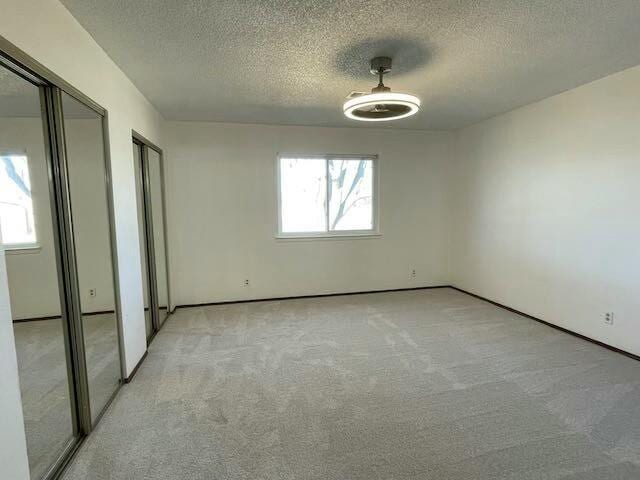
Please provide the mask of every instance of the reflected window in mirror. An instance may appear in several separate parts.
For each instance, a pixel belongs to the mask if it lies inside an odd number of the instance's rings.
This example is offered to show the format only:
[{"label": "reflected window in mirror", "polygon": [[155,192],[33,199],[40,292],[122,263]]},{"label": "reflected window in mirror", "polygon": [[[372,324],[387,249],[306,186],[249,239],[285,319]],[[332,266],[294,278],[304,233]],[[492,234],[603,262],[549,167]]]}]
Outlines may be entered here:
[{"label": "reflected window in mirror", "polygon": [[0,154],[0,231],[3,245],[6,249],[37,248],[37,240],[31,184],[29,170],[28,159],[25,154]]}]

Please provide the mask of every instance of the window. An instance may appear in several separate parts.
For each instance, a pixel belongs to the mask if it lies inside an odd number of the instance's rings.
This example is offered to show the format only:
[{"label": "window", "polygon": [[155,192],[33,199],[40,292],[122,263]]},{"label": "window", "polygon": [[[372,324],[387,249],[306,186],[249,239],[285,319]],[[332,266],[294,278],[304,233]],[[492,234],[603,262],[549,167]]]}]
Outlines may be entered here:
[{"label": "window", "polygon": [[36,245],[36,237],[31,187],[27,157],[23,155],[0,155],[0,228],[2,243],[7,247],[31,247]]},{"label": "window", "polygon": [[287,237],[362,235],[375,234],[377,229],[376,186],[376,166],[377,158],[373,156],[343,156],[337,155],[309,156],[281,155],[278,160],[279,202],[279,236]]}]

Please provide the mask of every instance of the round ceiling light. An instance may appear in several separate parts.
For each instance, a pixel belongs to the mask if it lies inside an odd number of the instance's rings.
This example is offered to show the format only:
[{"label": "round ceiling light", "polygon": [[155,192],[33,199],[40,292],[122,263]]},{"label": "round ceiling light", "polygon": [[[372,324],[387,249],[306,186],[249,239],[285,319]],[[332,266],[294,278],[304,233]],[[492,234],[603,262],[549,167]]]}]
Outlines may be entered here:
[{"label": "round ceiling light", "polygon": [[379,84],[373,88],[370,94],[354,94],[343,104],[343,113],[349,118],[361,121],[385,121],[396,120],[408,117],[417,113],[420,108],[420,99],[413,95],[393,92],[383,84],[383,75],[391,71],[391,59],[387,57],[377,57],[371,60],[370,72],[379,76]]}]

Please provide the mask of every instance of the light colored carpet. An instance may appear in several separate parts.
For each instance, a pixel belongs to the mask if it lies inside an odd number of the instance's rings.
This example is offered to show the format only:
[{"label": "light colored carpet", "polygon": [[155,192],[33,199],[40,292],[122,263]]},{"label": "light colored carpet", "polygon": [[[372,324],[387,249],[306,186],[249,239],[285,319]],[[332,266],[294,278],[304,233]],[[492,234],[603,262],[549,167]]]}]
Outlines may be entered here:
[{"label": "light colored carpet", "polygon": [[96,430],[85,443],[65,475],[65,479],[121,480],[302,479],[332,480],[413,479],[461,480],[640,479],[640,362],[631,359],[451,289],[430,290],[239,304],[177,310],[156,338],[134,381],[123,388]]},{"label": "light colored carpet", "polygon": [[[44,320],[14,323],[14,327],[21,393],[31,477],[36,480],[54,463],[73,436],[67,366],[61,319]],[[118,386],[120,375],[120,363],[114,314],[84,315],[83,320],[92,415],[99,413]]]}]

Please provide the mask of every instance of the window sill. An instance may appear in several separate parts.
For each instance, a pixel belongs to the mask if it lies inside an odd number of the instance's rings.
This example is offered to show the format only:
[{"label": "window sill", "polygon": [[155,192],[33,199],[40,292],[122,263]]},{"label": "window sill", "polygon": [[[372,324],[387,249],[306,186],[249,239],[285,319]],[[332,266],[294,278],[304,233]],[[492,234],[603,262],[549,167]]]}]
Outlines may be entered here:
[{"label": "window sill", "polygon": [[3,247],[5,254],[13,255],[28,254],[35,254],[40,253],[42,248],[38,245],[22,246],[14,246],[8,245]]},{"label": "window sill", "polygon": [[319,240],[345,240],[368,239],[374,239],[379,238],[383,235],[378,232],[355,233],[351,232],[352,233],[334,234],[278,234],[275,238],[279,241],[297,241],[304,240],[302,241]]}]

